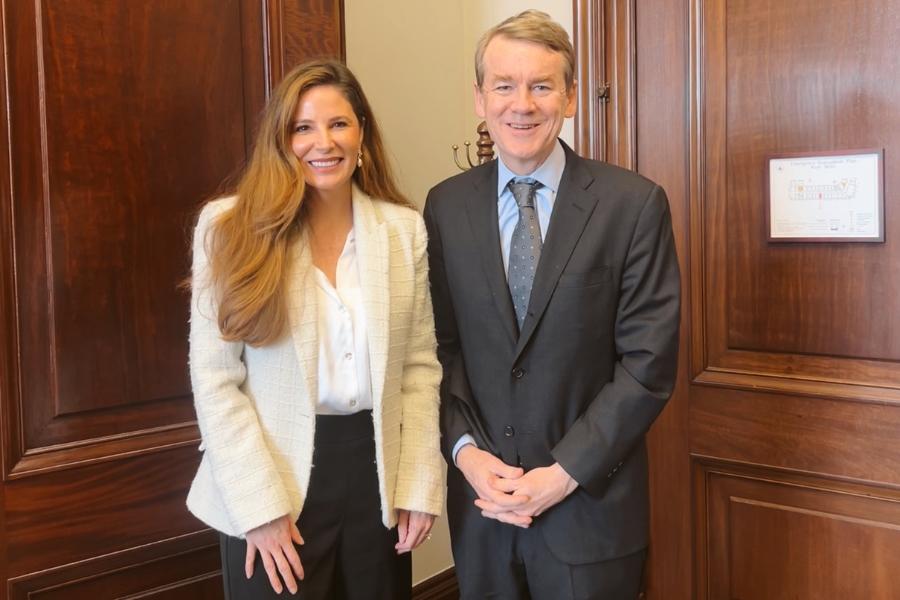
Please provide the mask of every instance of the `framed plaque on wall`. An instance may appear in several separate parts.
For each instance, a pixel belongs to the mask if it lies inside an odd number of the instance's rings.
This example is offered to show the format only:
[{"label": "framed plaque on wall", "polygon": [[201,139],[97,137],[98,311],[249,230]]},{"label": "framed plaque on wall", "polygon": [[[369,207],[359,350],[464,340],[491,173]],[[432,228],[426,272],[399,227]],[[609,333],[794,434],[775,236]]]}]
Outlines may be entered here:
[{"label": "framed plaque on wall", "polygon": [[884,242],[883,149],[837,151],[782,154],[769,156],[767,184],[768,196],[766,205],[768,228],[768,241],[773,242]]}]

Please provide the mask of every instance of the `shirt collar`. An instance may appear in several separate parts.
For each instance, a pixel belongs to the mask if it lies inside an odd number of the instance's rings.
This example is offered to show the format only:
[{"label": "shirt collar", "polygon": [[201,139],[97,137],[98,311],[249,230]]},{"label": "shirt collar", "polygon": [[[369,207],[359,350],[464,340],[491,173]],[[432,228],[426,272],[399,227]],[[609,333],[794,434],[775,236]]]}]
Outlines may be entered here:
[{"label": "shirt collar", "polygon": [[507,188],[510,179],[528,177],[536,180],[555,194],[558,190],[565,166],[566,160],[565,152],[561,143],[558,139],[553,150],[544,162],[533,172],[524,176],[513,173],[505,164],[498,154],[498,197],[502,195]]}]

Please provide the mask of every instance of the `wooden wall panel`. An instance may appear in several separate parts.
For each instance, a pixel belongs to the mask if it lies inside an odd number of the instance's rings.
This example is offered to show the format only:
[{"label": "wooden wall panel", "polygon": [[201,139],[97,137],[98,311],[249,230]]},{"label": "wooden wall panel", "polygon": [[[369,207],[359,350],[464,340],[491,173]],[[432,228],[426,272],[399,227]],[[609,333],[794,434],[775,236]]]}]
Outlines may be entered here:
[{"label": "wooden wall panel", "polygon": [[761,394],[738,390],[697,387],[692,391],[690,414],[691,449],[694,454],[825,475],[838,480],[851,480],[900,489],[900,447],[897,443],[900,426],[900,410],[894,405],[775,394]]},{"label": "wooden wall panel", "polygon": [[[242,114],[241,24],[238,0],[185,0],[157,5],[118,3],[99,5],[75,0],[45,0],[37,51],[46,125],[40,159],[46,170],[41,209],[48,222],[39,248],[22,248],[24,255],[45,256],[53,286],[49,289],[52,387],[57,417],[96,409],[188,397],[191,391],[185,367],[187,348],[183,325],[183,294],[170,284],[184,275],[183,230],[169,226],[173,222],[188,222],[192,204],[185,200],[207,196],[217,187],[222,174],[243,158],[246,143],[242,121],[232,117]],[[16,122],[15,128],[38,129],[39,123]],[[182,57],[191,53],[194,68],[184,68]],[[162,139],[160,131],[179,132]],[[12,148],[21,159],[25,148]],[[203,18],[215,10],[220,18]],[[215,100],[209,99],[209,90],[217,90]],[[20,222],[17,231],[29,224]]]},{"label": "wooden wall panel", "polygon": [[[896,191],[900,163],[894,158],[885,164],[886,243],[787,244],[767,242],[764,216],[766,160],[773,153],[878,147],[895,156],[900,148],[900,117],[883,102],[894,85],[879,74],[898,73],[900,61],[887,40],[900,34],[900,5],[876,1],[820,3],[778,3],[765,0],[697,0],[692,2],[697,32],[692,36],[695,127],[690,170],[696,181],[691,201],[692,291],[690,449],[702,467],[695,489],[695,588],[700,598],[896,598],[900,589],[888,574],[900,544],[900,530],[897,526],[900,458],[895,445],[900,424],[900,370],[896,332],[900,310],[900,257],[895,240],[900,232]],[[703,466],[731,460],[726,474],[709,474]],[[753,471],[751,476],[736,476],[741,469]]]},{"label": "wooden wall panel", "polygon": [[[825,11],[821,2],[806,0],[789,3],[729,0],[722,8],[727,37],[724,48],[718,45],[719,34],[707,54],[711,57],[722,52],[727,81],[723,89],[709,89],[709,102],[726,101],[725,131],[709,131],[710,136],[723,136],[727,168],[714,176],[726,178],[728,225],[728,346],[732,348],[900,362],[900,213],[886,211],[885,244],[768,244],[765,239],[764,178],[766,154],[777,152],[885,148],[885,186],[894,191],[900,184],[900,112],[893,107],[900,70],[893,41],[900,32],[889,2],[832,1]],[[714,181],[710,189],[722,189]]]},{"label": "wooden wall panel", "polygon": [[314,58],[344,56],[346,51],[343,34],[343,0],[269,0],[264,4],[270,33],[269,48],[272,59],[269,64],[272,80],[277,82],[285,72],[300,62]]},{"label": "wooden wall panel", "polygon": [[577,57],[577,87],[578,101],[575,119],[575,148],[580,155],[631,169],[636,169],[637,149],[635,112],[637,100],[635,95],[636,83],[635,43],[636,37],[636,0],[573,0],[574,41]]},{"label": "wooden wall panel", "polygon": [[701,174],[697,231],[702,234],[704,287],[696,299],[701,320],[694,322],[695,349],[694,370],[702,382],[752,388],[758,384],[774,390],[797,392],[809,381],[816,387],[811,393],[847,398],[861,397],[900,403],[900,213],[887,209],[885,243],[784,244],[767,242],[764,214],[766,156],[781,152],[884,148],[886,201],[892,203],[891,191],[900,184],[900,114],[888,108],[900,64],[891,40],[900,34],[895,5],[882,2],[834,2],[825,10],[812,0],[785,4],[760,0],[700,1],[700,18],[702,146],[695,160]]},{"label": "wooden wall panel", "polygon": [[12,575],[35,572],[48,565],[64,565],[87,559],[98,554],[115,552],[190,533],[203,528],[185,509],[186,489],[199,463],[199,454],[193,446],[159,454],[147,454],[136,458],[111,461],[76,469],[63,469],[45,475],[22,478],[7,485],[5,510],[6,542],[9,552],[8,567]]},{"label": "wooden wall panel", "polygon": [[30,276],[17,278],[22,434],[8,456],[13,460],[49,447],[141,431],[191,427],[193,416],[186,365],[186,296],[176,285],[186,274],[185,232],[198,201],[214,192],[223,176],[242,162],[248,145],[243,123],[256,117],[243,109],[242,88],[263,85],[262,70],[242,72],[241,46],[254,42],[242,36],[240,3],[186,0],[157,5],[111,3],[89,4],[72,0],[10,4],[9,44],[13,63],[10,100],[16,271]]},{"label": "wooden wall panel", "polygon": [[860,598],[886,600],[896,598],[900,588],[896,575],[900,566],[900,493],[881,494],[877,489],[861,487],[843,489],[823,488],[821,483],[768,472],[763,477],[731,472],[720,466],[704,465],[708,506],[709,586],[699,594],[699,598],[738,598],[776,600],[803,598]]},{"label": "wooden wall panel", "polygon": [[342,0],[172,0],[165,2],[38,0],[0,3],[3,75],[0,82],[0,398],[0,598],[221,598],[215,537],[188,513],[183,502],[200,456],[187,372],[187,294],[177,288],[188,272],[190,230],[198,207],[244,164],[264,99],[285,70],[310,57],[343,56]]},{"label": "wooden wall panel", "polygon": [[[636,131],[636,170],[664,187],[668,197],[681,273],[682,301],[681,337],[679,347],[678,379],[672,396],[648,435],[651,504],[650,545],[646,570],[647,598],[655,600],[688,599],[691,594],[691,568],[692,562],[690,470],[688,430],[689,370],[689,337],[684,333],[690,330],[689,291],[694,275],[690,264],[689,225],[691,193],[686,151],[689,140],[687,127],[689,56],[683,51],[690,22],[684,3],[678,0],[650,2],[637,0],[635,4],[634,61],[636,74],[634,119]],[[618,121],[630,117],[627,111],[612,118]],[[628,39],[628,34],[620,33],[618,39]]]},{"label": "wooden wall panel", "polygon": [[222,584],[217,536],[205,532],[180,537],[131,550],[16,578],[10,582],[10,599],[15,600],[70,600],[74,598],[95,599],[117,598],[132,600],[142,599],[163,600],[217,600],[222,598]]},{"label": "wooden wall panel", "polygon": [[[647,597],[663,599],[900,598],[894,576],[900,537],[897,521],[900,463],[896,440],[900,425],[900,336],[900,260],[897,186],[900,182],[900,113],[893,102],[900,65],[893,41],[900,35],[900,3],[877,0],[784,3],[773,0],[635,0],[635,25],[637,170],[662,184],[669,196],[684,285],[680,377],[673,397],[651,431],[651,537]],[[766,241],[764,214],[765,157],[772,152],[885,148],[886,242],[879,244],[771,244]],[[579,72],[592,74],[610,59],[609,36],[626,37],[621,24],[602,22],[603,34],[587,35],[592,23],[584,18],[607,8],[612,0],[575,0],[579,39],[593,44],[590,51],[579,48]],[[610,133],[600,124],[579,123],[579,147],[584,154],[609,143]],[[796,570],[776,562],[797,557]]]}]

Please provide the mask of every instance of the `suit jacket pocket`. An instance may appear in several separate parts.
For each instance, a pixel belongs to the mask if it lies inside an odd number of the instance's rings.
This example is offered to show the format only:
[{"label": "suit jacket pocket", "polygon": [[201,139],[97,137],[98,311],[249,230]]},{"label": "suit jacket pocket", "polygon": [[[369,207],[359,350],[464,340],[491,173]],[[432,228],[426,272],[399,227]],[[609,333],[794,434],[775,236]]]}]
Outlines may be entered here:
[{"label": "suit jacket pocket", "polygon": [[608,284],[612,278],[612,268],[609,266],[601,266],[590,270],[581,272],[563,272],[560,277],[557,287],[564,288],[572,288],[587,287]]}]

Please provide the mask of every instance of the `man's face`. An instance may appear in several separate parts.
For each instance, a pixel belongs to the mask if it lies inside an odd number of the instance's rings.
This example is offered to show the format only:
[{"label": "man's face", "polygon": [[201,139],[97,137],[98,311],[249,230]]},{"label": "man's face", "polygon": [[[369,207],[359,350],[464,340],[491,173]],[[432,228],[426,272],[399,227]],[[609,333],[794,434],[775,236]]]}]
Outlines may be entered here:
[{"label": "man's face", "polygon": [[566,90],[564,74],[565,62],[562,55],[536,43],[497,36],[490,41],[483,55],[484,80],[481,87],[475,87],[476,113],[485,120],[492,138],[504,163],[516,174],[523,175],[530,173],[540,166],[553,150],[565,118],[574,116],[576,104],[574,88]]}]

